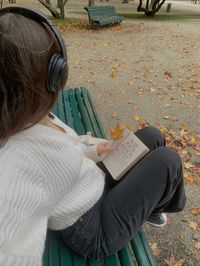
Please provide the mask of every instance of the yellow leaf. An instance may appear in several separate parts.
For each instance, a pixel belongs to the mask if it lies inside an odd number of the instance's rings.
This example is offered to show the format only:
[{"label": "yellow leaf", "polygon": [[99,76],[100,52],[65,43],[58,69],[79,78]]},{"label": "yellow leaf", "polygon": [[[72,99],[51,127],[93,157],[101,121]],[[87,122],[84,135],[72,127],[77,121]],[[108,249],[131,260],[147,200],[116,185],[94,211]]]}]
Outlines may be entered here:
[{"label": "yellow leaf", "polygon": [[134,117],[136,121],[141,121],[141,117],[137,115],[135,116]]},{"label": "yellow leaf", "polygon": [[185,164],[184,162],[184,167],[187,169],[193,168],[195,166],[191,164],[192,163],[187,162]]},{"label": "yellow leaf", "polygon": [[132,126],[128,124],[126,124],[125,127],[130,130],[132,130]]},{"label": "yellow leaf", "polygon": [[189,125],[182,123],[180,127],[180,130],[183,131],[188,130],[188,126]]},{"label": "yellow leaf", "polygon": [[196,215],[200,215],[200,208],[193,208],[189,210],[193,213],[192,214]]},{"label": "yellow leaf", "polygon": [[115,128],[111,128],[110,131],[111,138],[115,140],[120,139],[123,137],[123,132],[125,127],[124,126],[120,126],[118,122]]},{"label": "yellow leaf", "polygon": [[194,144],[198,141],[197,140],[195,136],[192,136],[191,139],[191,143]]},{"label": "yellow leaf", "polygon": [[200,242],[198,242],[195,244],[195,248],[198,250],[200,250]]}]

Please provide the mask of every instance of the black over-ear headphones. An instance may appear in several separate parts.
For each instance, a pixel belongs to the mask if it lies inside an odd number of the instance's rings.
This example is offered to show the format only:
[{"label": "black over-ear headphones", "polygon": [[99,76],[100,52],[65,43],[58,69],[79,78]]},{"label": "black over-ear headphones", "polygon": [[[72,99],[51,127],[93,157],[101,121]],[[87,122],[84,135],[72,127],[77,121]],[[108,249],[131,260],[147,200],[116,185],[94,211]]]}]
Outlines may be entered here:
[{"label": "black over-ear headphones", "polygon": [[58,90],[62,90],[64,86],[67,79],[67,53],[64,41],[61,35],[57,29],[55,27],[52,21],[47,18],[42,14],[36,11],[29,9],[21,7],[5,7],[7,8],[0,9],[0,14],[5,13],[12,13],[19,14],[36,21],[39,23],[44,23],[49,27],[55,38],[60,48],[60,52],[59,54],[57,53],[53,54],[49,62],[48,68],[47,79],[47,91],[52,92],[54,92]]}]

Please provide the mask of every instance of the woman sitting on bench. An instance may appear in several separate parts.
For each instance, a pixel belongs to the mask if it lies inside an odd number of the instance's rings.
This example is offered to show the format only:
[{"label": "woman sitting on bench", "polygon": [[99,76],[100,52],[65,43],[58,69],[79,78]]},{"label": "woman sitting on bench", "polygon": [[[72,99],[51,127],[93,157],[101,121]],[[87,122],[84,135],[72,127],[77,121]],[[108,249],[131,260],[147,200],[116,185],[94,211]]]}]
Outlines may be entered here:
[{"label": "woman sitting on bench", "polygon": [[63,239],[68,246],[80,254],[97,259],[109,255],[122,248],[134,235],[146,221],[158,226],[165,224],[167,219],[164,213],[181,211],[184,207],[185,201],[182,166],[180,158],[175,152],[165,146],[165,141],[157,128],[147,127],[135,133],[148,146],[150,152],[118,182],[106,182],[111,178],[99,162],[99,157],[102,152],[112,152],[113,147],[103,140],[100,144],[87,147],[74,131],[50,113],[60,90],[64,89],[68,73],[66,49],[62,38],[51,22],[42,15],[28,9],[13,7],[0,10],[0,169],[0,265],[9,266],[41,266],[47,228],[61,231]]}]

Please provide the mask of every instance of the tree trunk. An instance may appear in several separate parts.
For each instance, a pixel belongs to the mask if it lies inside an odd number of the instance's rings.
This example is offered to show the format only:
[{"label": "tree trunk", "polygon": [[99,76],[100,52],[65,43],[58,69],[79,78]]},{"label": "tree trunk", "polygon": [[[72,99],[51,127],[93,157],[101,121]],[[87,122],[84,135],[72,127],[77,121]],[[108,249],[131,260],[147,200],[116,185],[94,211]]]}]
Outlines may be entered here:
[{"label": "tree trunk", "polygon": [[94,4],[94,0],[89,0],[88,5],[89,6],[93,6]]},{"label": "tree trunk", "polygon": [[39,2],[49,10],[54,18],[61,18],[61,16],[59,12],[51,6],[51,4],[46,3],[48,2],[44,2],[44,0],[38,0]]},{"label": "tree trunk", "polygon": [[142,7],[142,4],[143,0],[139,0],[139,4],[137,8],[137,11],[140,12],[144,12],[146,16],[150,16],[152,17],[154,16],[156,12],[158,12],[162,5],[164,4],[165,0],[151,0],[150,7],[148,3],[147,2],[146,8]]},{"label": "tree trunk", "polygon": [[58,0],[58,4],[60,11],[61,18],[65,19],[63,18],[65,18],[65,14],[64,5],[65,5],[63,0]]}]

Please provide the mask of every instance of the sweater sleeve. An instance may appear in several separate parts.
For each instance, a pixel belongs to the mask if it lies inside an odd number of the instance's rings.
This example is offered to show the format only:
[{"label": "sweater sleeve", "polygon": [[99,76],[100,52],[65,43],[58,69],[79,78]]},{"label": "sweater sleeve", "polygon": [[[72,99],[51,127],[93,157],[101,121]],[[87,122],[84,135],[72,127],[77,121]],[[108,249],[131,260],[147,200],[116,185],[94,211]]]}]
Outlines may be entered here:
[{"label": "sweater sleeve", "polygon": [[43,185],[41,181],[41,173],[33,161],[20,151],[11,151],[13,152],[0,157],[1,162],[0,167],[0,236],[0,265],[7,266],[41,266],[47,227],[48,209],[48,198],[43,188]]},{"label": "sweater sleeve", "polygon": [[99,138],[96,138],[89,135],[81,135],[83,136],[79,136],[79,138],[82,144],[83,151],[86,157],[94,161],[95,162],[99,162],[101,160],[97,152],[97,145],[100,143],[104,142],[108,142],[108,140]]}]

